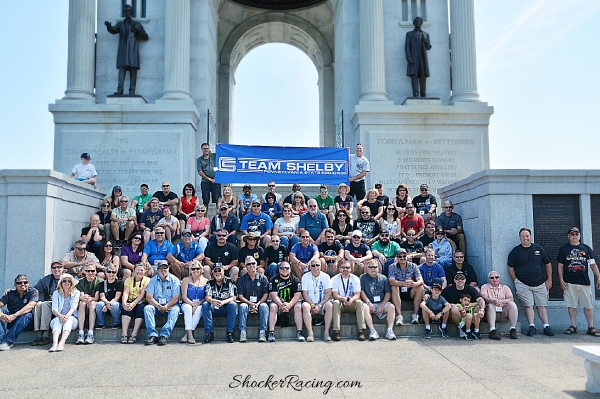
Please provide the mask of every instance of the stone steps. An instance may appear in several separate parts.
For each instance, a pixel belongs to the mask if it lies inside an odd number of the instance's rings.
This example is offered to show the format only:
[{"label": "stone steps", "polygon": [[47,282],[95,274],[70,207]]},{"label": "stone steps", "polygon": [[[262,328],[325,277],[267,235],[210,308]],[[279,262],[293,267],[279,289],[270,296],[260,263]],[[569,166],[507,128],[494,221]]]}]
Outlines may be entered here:
[{"label": "stone steps", "polygon": [[[394,331],[397,337],[403,337],[422,338],[425,332],[425,324],[414,325],[409,323],[412,311],[402,311],[405,322],[404,326],[394,326]],[[94,330],[96,342],[120,342],[121,336],[121,329],[112,329],[112,321],[109,314],[105,319],[107,327],[101,330]],[[350,314],[342,313],[341,318],[340,335],[346,339],[352,339],[357,337],[358,330],[354,316]],[[286,327],[276,327],[275,332],[277,340],[296,340],[296,329],[291,319],[290,325]],[[247,333],[249,341],[258,340],[259,334],[259,319],[257,315],[249,315],[247,323]],[[226,341],[225,317],[213,318],[215,329],[215,341]],[[181,314],[172,333],[170,341],[177,341],[185,334],[183,318]],[[374,318],[374,326],[380,337],[384,339],[387,328],[386,321]],[[17,343],[30,343],[37,337],[37,333],[31,331],[20,334]],[[204,324],[202,319],[194,332],[195,340],[200,341],[204,339]],[[500,334],[508,334],[510,327],[508,323],[497,323],[497,329]],[[448,334],[452,337],[459,337],[458,328],[453,324],[448,324]],[[313,326],[315,339],[322,339],[324,326]],[[143,324],[138,333],[138,342],[146,341],[147,333]],[[441,337],[438,328],[439,324],[432,324],[432,337]],[[487,336],[489,332],[489,327],[487,323],[482,323],[480,327],[481,333]],[[158,317],[156,323],[158,331],[164,323],[166,318]],[[239,330],[237,320],[234,335],[235,339],[239,340]],[[68,341],[73,343],[76,339],[76,333],[72,332]],[[130,324],[129,335],[133,326],[133,320]],[[302,331],[306,338],[306,327]],[[516,330],[522,330],[519,323]],[[368,330],[364,332],[368,339]]]}]

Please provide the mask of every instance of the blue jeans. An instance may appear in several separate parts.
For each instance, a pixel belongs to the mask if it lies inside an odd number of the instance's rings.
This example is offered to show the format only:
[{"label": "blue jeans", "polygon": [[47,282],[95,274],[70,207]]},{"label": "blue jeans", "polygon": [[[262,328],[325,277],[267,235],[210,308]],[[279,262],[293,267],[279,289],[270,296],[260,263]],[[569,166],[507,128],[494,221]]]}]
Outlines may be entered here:
[{"label": "blue jeans", "polygon": [[[155,317],[157,313],[163,315],[166,313],[158,311],[158,310],[155,306],[151,305],[146,305],[144,308],[144,315],[145,323],[148,335],[148,338],[152,337],[156,337],[159,335],[156,329]],[[176,323],[179,316],[180,310],[179,305],[175,305],[171,308],[170,308],[167,314],[167,321],[160,331],[160,336],[169,337]]]},{"label": "blue jeans", "polygon": [[216,204],[221,196],[221,184],[217,183],[213,183],[207,180],[201,180],[201,188],[202,200],[204,204],[208,204],[212,194],[212,202]]},{"label": "blue jeans", "polygon": [[280,236],[281,245],[287,247],[285,248],[291,249],[295,244],[300,242],[300,238],[297,236],[292,236],[292,237],[291,241],[287,236]]},{"label": "blue jeans", "polygon": [[[19,316],[11,323],[0,322],[0,343],[7,342],[14,343],[19,335],[26,329],[33,329],[33,312],[31,312],[26,314]],[[8,314],[8,310],[3,310],[4,314]]]},{"label": "blue jeans", "polygon": [[271,263],[267,268],[266,272],[268,279],[269,279],[278,274],[279,266],[279,264],[277,263]]},{"label": "blue jeans", "polygon": [[[113,326],[121,326],[121,304],[118,302],[114,302],[110,301],[111,305],[113,306],[113,310],[107,311],[110,312],[113,318]],[[104,326],[105,322],[104,318],[106,313],[101,311],[105,305],[103,301],[96,304],[97,326]]]},{"label": "blue jeans", "polygon": [[226,331],[231,334],[234,330],[237,317],[238,310],[236,302],[231,302],[226,305],[219,308],[215,310],[214,306],[206,301],[202,305],[202,317],[204,321],[204,328],[206,333],[213,333],[214,331],[213,315],[217,317],[220,316],[227,316]]},{"label": "blue jeans", "polygon": [[452,265],[452,258],[450,257],[442,257],[437,260],[437,264],[438,263],[445,269]]},{"label": "blue jeans", "polygon": [[[269,309],[266,303],[261,303],[258,308],[258,311],[260,319],[260,331],[267,331],[267,325],[269,313]],[[242,303],[239,307],[239,327],[240,331],[246,331],[246,327],[247,317],[250,309],[248,304]]]}]

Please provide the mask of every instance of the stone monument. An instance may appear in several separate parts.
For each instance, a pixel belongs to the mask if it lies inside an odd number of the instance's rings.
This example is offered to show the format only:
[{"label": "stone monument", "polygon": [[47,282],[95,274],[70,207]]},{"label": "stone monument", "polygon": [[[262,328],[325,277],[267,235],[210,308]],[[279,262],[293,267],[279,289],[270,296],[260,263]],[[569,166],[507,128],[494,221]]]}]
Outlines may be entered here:
[{"label": "stone monument", "polygon": [[[478,99],[476,74],[473,0],[453,0],[448,3],[419,0],[333,0],[307,1],[283,0],[267,4],[263,1],[189,0],[154,2],[142,0],[128,1],[124,20],[118,18],[123,2],[112,0],[93,2],[70,0],[69,47],[66,96],[50,106],[55,122],[54,170],[67,173],[79,154],[87,151],[95,160],[99,186],[107,188],[119,184],[127,194],[136,194],[140,183],[145,182],[155,191],[162,180],[169,180],[175,189],[189,182],[201,185],[193,162],[201,153],[201,143],[235,143],[233,107],[236,69],[246,54],[262,44],[277,42],[290,44],[304,52],[313,62],[319,76],[320,142],[322,146],[353,146],[360,141],[371,164],[367,187],[381,181],[388,195],[392,195],[398,183],[406,183],[413,194],[421,183],[428,183],[434,195],[438,188],[489,167],[487,127],[494,109]],[[143,93],[147,103],[126,96],[112,97],[115,81],[121,81],[122,69],[115,69],[115,48],[119,47],[121,34],[112,36],[106,29],[93,30],[105,21],[118,21],[115,27],[126,26],[130,13],[136,38],[144,31],[152,40],[138,42],[141,69],[132,90]],[[421,45],[434,50],[424,53],[419,95],[432,96],[414,99],[415,91],[404,72],[411,69],[404,50],[405,42],[416,31],[421,33]],[[412,55],[413,65],[419,65],[418,56]]]}]

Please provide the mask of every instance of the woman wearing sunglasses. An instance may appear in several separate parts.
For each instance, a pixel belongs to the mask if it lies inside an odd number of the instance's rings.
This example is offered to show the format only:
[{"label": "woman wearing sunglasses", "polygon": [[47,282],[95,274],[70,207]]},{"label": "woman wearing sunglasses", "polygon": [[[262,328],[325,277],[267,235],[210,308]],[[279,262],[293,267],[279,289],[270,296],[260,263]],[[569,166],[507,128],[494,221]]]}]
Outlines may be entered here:
[{"label": "woman wearing sunglasses", "polygon": [[[136,342],[139,329],[144,319],[144,308],[146,304],[145,295],[145,290],[151,278],[147,276],[145,267],[141,262],[135,265],[134,276],[126,279],[123,288],[121,317],[122,321],[122,332],[121,343],[125,343],[132,344]],[[127,339],[129,325],[132,317],[135,318],[133,330],[131,336]]]},{"label": "woman wearing sunglasses", "polygon": [[52,314],[56,317],[50,322],[50,327],[52,331],[53,342],[49,352],[59,352],[64,350],[65,343],[72,330],[78,328],[78,309],[80,293],[75,287],[78,282],[76,278],[69,274],[63,274],[58,283],[57,288],[52,295]]},{"label": "woman wearing sunglasses", "polygon": [[113,328],[121,328],[121,311],[120,300],[124,290],[123,281],[117,279],[118,266],[112,264],[107,267],[105,272],[106,278],[103,283],[99,285],[99,300],[95,307],[98,323],[96,328],[103,329],[105,324],[104,315],[109,312],[113,318]]},{"label": "woman wearing sunglasses", "polygon": [[205,292],[207,280],[202,274],[203,268],[199,261],[195,260],[190,263],[190,276],[183,278],[181,286],[182,300],[183,304],[181,309],[184,316],[184,321],[186,333],[180,340],[181,343],[195,344],[195,340],[193,336],[193,332],[196,328],[201,318],[201,307],[205,300]]}]

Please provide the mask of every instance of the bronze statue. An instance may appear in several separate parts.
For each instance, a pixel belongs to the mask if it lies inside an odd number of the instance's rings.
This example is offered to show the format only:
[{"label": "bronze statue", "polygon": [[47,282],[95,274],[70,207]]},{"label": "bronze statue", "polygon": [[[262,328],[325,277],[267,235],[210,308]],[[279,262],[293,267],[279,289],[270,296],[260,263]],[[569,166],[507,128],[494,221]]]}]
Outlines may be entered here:
[{"label": "bronze statue", "polygon": [[408,63],[407,68],[407,76],[411,76],[411,81],[413,93],[413,97],[426,97],[426,78],[430,76],[427,55],[427,50],[431,49],[429,34],[421,30],[423,22],[422,18],[417,16],[413,21],[414,29],[406,34],[405,49],[406,59]]},{"label": "bronze statue", "polygon": [[119,34],[119,42],[116,65],[119,70],[118,84],[117,95],[122,95],[124,90],[124,82],[126,71],[130,72],[130,82],[129,95],[135,95],[137,72],[140,68],[140,61],[138,43],[138,39],[148,40],[148,36],[141,24],[132,20],[133,10],[131,6],[126,3],[123,8],[125,19],[112,26],[109,21],[104,21],[108,32],[112,34]]}]

